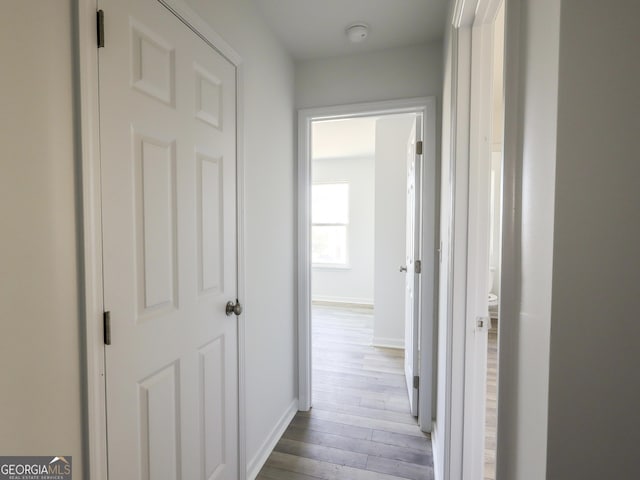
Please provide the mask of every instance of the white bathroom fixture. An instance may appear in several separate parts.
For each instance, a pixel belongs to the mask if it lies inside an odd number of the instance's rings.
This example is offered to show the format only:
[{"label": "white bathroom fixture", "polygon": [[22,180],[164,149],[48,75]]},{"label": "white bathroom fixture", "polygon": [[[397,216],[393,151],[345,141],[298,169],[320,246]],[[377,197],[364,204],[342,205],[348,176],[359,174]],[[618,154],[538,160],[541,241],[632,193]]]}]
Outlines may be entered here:
[{"label": "white bathroom fixture", "polygon": [[498,309],[499,303],[497,294],[492,293],[493,288],[493,284],[495,273],[495,267],[490,267],[488,274],[487,283],[488,296],[487,300],[489,313],[491,318],[498,318]]}]

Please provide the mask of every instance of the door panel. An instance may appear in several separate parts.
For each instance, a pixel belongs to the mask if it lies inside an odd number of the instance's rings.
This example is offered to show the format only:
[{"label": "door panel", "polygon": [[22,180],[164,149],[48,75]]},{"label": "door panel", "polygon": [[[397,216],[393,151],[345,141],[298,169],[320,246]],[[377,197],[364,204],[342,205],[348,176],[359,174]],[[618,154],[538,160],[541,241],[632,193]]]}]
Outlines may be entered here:
[{"label": "door panel", "polygon": [[137,133],[133,131],[133,156],[135,175],[136,218],[137,254],[137,271],[139,295],[138,320],[151,317],[156,313],[176,308],[177,272],[176,242],[177,237],[175,213],[176,209],[176,168],[175,141],[167,142]]},{"label": "door panel", "polygon": [[405,259],[406,271],[405,310],[405,374],[412,416],[418,416],[418,389],[414,387],[413,377],[418,375],[419,363],[419,347],[420,291],[420,274],[416,272],[415,261],[420,258],[420,253],[422,241],[421,214],[420,206],[421,202],[421,166],[420,157],[416,152],[416,144],[421,127],[420,118],[416,117],[407,145],[407,195],[406,218],[406,255]]},{"label": "door panel", "polygon": [[112,344],[105,347],[108,432],[109,478],[176,479],[238,479],[237,438],[237,318],[224,315],[226,301],[236,298],[236,114],[235,67],[156,0],[110,0],[101,6],[105,11],[105,47],[99,50],[101,146],[105,308],[111,312]]},{"label": "door panel", "polygon": [[142,463],[142,478],[179,478],[180,474],[179,467],[180,463],[179,450],[180,444],[178,426],[180,425],[179,398],[178,364],[175,362],[140,382],[138,392],[140,403],[139,429],[141,433],[141,456],[149,461]]}]

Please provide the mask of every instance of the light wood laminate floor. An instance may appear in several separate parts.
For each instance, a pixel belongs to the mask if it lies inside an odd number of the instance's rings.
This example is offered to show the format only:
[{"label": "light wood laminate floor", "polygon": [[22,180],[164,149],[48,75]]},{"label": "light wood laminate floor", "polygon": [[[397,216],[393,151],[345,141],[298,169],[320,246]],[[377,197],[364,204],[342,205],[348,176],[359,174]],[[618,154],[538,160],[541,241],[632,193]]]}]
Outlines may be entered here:
[{"label": "light wood laminate floor", "polygon": [[498,368],[497,347],[497,319],[492,319],[492,325],[488,333],[487,370],[486,389],[485,432],[484,478],[484,480],[495,480],[496,459],[497,419],[497,372]]},{"label": "light wood laminate floor", "polygon": [[257,477],[258,480],[396,480],[400,479],[433,480],[433,468],[430,437],[419,430],[415,419],[410,413],[403,369],[403,351],[371,347],[373,318],[371,309],[359,308],[339,308],[328,306],[313,306],[313,407],[310,412],[298,412]]}]

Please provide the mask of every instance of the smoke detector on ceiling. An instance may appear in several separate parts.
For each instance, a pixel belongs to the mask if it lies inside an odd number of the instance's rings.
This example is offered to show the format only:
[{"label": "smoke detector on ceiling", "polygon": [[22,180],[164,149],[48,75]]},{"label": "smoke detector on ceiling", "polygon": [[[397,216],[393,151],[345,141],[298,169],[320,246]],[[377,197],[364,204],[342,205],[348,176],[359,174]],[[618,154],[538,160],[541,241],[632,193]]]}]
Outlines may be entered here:
[{"label": "smoke detector on ceiling", "polygon": [[349,39],[352,43],[359,43],[365,40],[368,36],[369,28],[367,24],[361,23],[355,23],[350,25],[346,29],[346,34]]}]

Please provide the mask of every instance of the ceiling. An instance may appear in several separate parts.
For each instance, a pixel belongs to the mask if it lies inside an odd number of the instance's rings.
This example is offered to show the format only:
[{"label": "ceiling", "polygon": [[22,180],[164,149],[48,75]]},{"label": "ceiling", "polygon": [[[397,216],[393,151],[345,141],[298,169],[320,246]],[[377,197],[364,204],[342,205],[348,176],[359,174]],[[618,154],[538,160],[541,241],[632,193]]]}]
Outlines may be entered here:
[{"label": "ceiling", "polygon": [[[448,0],[253,0],[276,35],[295,60],[304,60],[359,53],[423,43],[440,39],[443,35],[448,4]],[[350,43],[345,34],[346,27],[355,22],[364,22],[370,26],[369,37],[362,43]]]},{"label": "ceiling", "polygon": [[375,134],[377,117],[362,117],[360,118],[318,121],[312,123],[312,160],[357,157],[373,157],[375,153]]},{"label": "ceiling", "polygon": [[[317,161],[335,159],[353,158],[357,157],[374,159],[376,149],[376,128],[381,116],[366,116],[353,118],[312,121],[312,160]],[[404,113],[402,114],[389,114],[383,117],[392,118],[416,117],[414,113]]]}]

